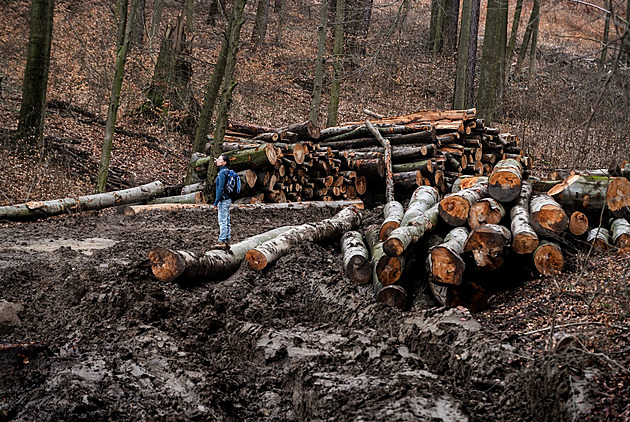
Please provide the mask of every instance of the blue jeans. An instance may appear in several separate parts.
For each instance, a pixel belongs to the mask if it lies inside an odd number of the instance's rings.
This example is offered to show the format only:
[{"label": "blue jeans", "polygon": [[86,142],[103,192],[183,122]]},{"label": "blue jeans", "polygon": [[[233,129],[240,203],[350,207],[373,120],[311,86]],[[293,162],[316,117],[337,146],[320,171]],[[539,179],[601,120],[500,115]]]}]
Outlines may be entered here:
[{"label": "blue jeans", "polygon": [[232,200],[228,198],[229,199],[222,200],[218,202],[218,221],[220,230],[219,241],[224,242],[228,242],[231,238],[231,228],[230,211],[230,207],[232,203]]}]

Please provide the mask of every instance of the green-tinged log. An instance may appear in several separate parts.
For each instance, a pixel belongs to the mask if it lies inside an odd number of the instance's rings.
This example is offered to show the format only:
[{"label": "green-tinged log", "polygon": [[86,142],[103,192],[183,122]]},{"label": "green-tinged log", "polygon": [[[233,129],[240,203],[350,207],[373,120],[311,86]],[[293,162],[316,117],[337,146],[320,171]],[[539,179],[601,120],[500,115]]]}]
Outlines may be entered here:
[{"label": "green-tinged log", "polygon": [[530,223],[532,227],[539,236],[546,237],[556,237],[568,228],[568,216],[562,207],[548,194],[540,194],[533,197],[530,202]]}]

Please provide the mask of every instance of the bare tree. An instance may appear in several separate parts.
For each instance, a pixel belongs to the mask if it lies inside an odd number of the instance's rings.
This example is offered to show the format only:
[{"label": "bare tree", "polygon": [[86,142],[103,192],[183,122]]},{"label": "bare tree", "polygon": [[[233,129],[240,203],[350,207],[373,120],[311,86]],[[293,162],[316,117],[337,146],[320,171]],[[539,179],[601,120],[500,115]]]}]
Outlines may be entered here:
[{"label": "bare tree", "polygon": [[338,110],[340,98],[340,87],[342,75],[343,45],[344,27],[343,23],[344,19],[345,0],[336,0],[335,28],[334,33],[333,60],[333,74],[331,86],[330,99],[328,111],[327,122],[328,127],[336,125],[338,116]]},{"label": "bare tree", "polygon": [[259,0],[258,3],[255,23],[254,26],[251,37],[251,45],[252,51],[255,51],[264,44],[264,41],[266,37],[267,28],[268,24],[268,16],[269,4],[270,0]]},{"label": "bare tree", "polygon": [[326,48],[326,40],[328,13],[327,14],[328,0],[323,0],[320,7],[320,14],[318,26],[318,45],[315,70],[313,91],[311,99],[311,106],[309,120],[317,126],[318,122],[319,109],[321,102],[321,96],[324,72],[323,67],[325,50]]}]

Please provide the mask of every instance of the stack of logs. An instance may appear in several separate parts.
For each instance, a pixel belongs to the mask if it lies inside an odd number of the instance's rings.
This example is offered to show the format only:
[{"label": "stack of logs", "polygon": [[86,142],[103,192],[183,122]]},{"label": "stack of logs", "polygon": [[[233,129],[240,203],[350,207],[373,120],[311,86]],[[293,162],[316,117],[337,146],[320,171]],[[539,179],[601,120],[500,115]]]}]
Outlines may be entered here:
[{"label": "stack of logs", "polygon": [[[442,194],[449,191],[459,175],[484,175],[489,173],[497,162],[505,158],[514,158],[525,168],[531,167],[531,160],[523,154],[516,136],[485,126],[483,119],[477,119],[475,110],[421,111],[409,115],[374,119],[364,122],[351,122],[323,129],[306,122],[280,128],[273,128],[230,121],[222,146],[230,167],[241,175],[243,190],[238,203],[282,202],[313,200],[335,200],[354,199],[376,191],[380,192],[389,164],[383,148],[368,126],[373,126],[391,146],[391,166],[396,195],[405,194],[420,186],[435,186]],[[204,200],[194,192],[203,190],[210,157],[199,153],[191,162],[199,181],[183,188],[182,192],[190,202]]]},{"label": "stack of logs", "polygon": [[352,231],[344,234],[341,242],[345,272],[355,285],[372,283],[376,299],[403,310],[410,305],[410,298],[419,288],[421,280],[428,280],[429,289],[440,304],[447,306],[463,305],[474,311],[484,307],[485,291],[479,284],[468,280],[477,279],[475,272],[497,271],[506,262],[529,262],[544,276],[559,274],[564,268],[567,250],[574,251],[583,246],[591,250],[614,248],[620,253],[630,253],[630,181],[625,177],[615,177],[607,170],[587,171],[573,174],[565,179],[556,181],[526,180],[520,161],[508,158],[498,162],[488,176],[461,176],[454,181],[451,193],[442,197],[435,187],[419,186],[409,198],[406,208],[398,201],[389,201],[384,208],[384,219],[381,225],[371,226],[362,232]]}]

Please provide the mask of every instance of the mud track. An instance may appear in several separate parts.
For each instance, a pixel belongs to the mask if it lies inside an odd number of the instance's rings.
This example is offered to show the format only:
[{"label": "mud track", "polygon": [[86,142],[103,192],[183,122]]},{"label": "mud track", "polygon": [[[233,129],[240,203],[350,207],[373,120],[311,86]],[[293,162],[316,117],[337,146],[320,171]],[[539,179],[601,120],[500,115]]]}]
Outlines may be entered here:
[{"label": "mud track", "polygon": [[[217,233],[216,215],[206,212],[161,213],[130,216],[107,212],[53,218],[33,223],[0,224],[0,270],[3,341],[8,344],[33,342],[44,347],[17,362],[1,361],[0,420],[31,421],[83,420],[336,421],[383,421],[570,420],[588,411],[586,378],[583,359],[567,350],[536,359],[520,349],[523,339],[483,328],[467,310],[438,308],[421,292],[412,310],[403,313],[373,301],[370,287],[353,287],[343,274],[338,243],[303,245],[264,272],[253,272],[245,264],[227,280],[198,281],[184,285],[160,283],[151,276],[147,255],[154,246],[203,251],[215,241]],[[232,212],[234,242],[281,225],[318,221],[333,215],[334,211],[317,209],[285,212],[254,210]],[[379,219],[381,210],[366,212],[365,224]]]}]

